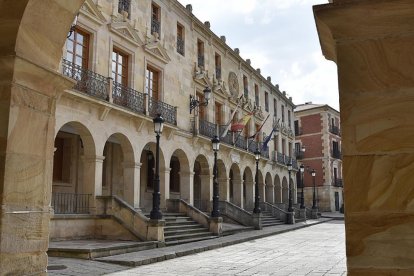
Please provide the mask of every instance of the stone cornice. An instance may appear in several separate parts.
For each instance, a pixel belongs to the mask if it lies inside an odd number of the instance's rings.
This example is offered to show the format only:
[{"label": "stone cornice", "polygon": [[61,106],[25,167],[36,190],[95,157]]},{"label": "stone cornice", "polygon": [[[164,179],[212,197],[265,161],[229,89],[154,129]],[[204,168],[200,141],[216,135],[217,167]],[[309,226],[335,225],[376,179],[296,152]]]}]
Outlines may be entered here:
[{"label": "stone cornice", "polygon": [[340,44],[352,43],[356,41],[360,41],[390,37],[397,37],[401,36],[414,35],[414,8],[412,0],[360,0],[358,1],[350,0],[336,1],[332,4],[318,5],[313,7],[314,14],[323,54],[328,59],[336,62],[337,59],[336,46]]}]

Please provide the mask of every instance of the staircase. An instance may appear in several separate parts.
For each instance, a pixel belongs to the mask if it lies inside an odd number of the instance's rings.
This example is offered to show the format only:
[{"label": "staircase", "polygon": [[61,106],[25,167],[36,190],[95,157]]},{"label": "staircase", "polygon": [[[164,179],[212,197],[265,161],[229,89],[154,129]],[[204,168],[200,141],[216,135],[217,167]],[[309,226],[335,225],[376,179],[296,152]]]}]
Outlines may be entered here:
[{"label": "staircase", "polygon": [[285,222],[273,216],[271,212],[262,211],[262,227],[267,227],[279,225],[285,224]]},{"label": "staircase", "polygon": [[164,230],[165,243],[167,246],[187,243],[210,239],[217,237],[206,228],[195,221],[184,213],[163,213],[164,218],[166,223]]}]

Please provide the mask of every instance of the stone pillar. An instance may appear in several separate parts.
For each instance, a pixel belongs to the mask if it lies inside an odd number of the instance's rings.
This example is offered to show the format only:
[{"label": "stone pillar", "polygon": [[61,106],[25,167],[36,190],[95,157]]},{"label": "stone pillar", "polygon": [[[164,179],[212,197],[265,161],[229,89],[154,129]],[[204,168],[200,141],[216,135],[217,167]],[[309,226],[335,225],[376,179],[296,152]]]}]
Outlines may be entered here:
[{"label": "stone pillar", "polygon": [[245,208],[250,209],[252,209],[247,211],[252,211],[254,206],[254,183],[246,180],[245,182],[246,190],[246,197]]},{"label": "stone pillar", "polygon": [[266,202],[268,202],[272,204],[276,203],[275,202],[274,195],[275,195],[274,190],[274,186],[272,185],[266,185]]},{"label": "stone pillar", "polygon": [[222,234],[222,228],[223,218],[221,217],[210,217],[209,220],[209,231],[217,235],[217,236],[221,236]]},{"label": "stone pillar", "polygon": [[161,172],[160,173],[160,199],[161,197],[160,204],[160,208],[164,210],[166,209],[167,205],[167,201],[170,197],[170,173],[171,169],[170,168],[166,168],[164,172],[164,181],[162,181]]},{"label": "stone pillar", "polygon": [[260,202],[264,202],[267,201],[266,198],[265,188],[265,184],[264,183],[259,181],[259,188]]},{"label": "stone pillar", "polygon": [[333,4],[314,6],[314,12],[323,53],[327,59],[336,61],[338,69],[342,135],[346,236],[348,275],[414,275],[413,233],[414,225],[414,173],[414,119],[414,51],[414,6],[411,0],[376,1],[372,0],[346,1],[335,0]]},{"label": "stone pillar", "polygon": [[131,206],[135,208],[139,208],[140,206],[140,175],[141,163],[130,162],[126,163],[126,161],[123,165],[124,169],[124,193],[125,199]]},{"label": "stone pillar", "polygon": [[220,201],[230,201],[230,195],[229,182],[230,178],[226,177],[224,178],[220,178],[218,179],[219,187],[219,195]]},{"label": "stone pillar", "polygon": [[189,203],[190,205],[194,205],[194,172],[180,172],[180,188],[181,198],[185,201]]},{"label": "stone pillar", "polygon": [[91,195],[91,199],[90,204],[91,212],[94,213],[95,211],[96,204],[95,200],[96,196],[102,196],[102,176],[103,162],[105,158],[104,156],[100,156],[96,155],[97,156],[82,156],[81,159],[83,163],[84,172],[83,173],[82,193],[89,194]]},{"label": "stone pillar", "polygon": [[243,187],[242,180],[240,179],[233,179],[233,196],[234,204],[243,208]]},{"label": "stone pillar", "polygon": [[206,209],[208,212],[212,210],[212,206],[213,188],[213,176],[211,175],[200,175],[201,183],[201,192],[202,208]]}]

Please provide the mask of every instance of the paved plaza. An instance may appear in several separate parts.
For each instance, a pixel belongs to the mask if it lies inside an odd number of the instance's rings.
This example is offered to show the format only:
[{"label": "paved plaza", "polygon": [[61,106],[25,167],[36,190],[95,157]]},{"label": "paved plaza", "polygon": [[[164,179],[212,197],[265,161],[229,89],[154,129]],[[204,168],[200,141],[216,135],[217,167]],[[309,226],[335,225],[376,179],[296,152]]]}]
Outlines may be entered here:
[{"label": "paved plaza", "polygon": [[50,258],[50,266],[65,265],[67,269],[50,271],[48,275],[110,275],[114,276],[129,275],[169,275],[173,276],[192,275],[293,275],[297,276],[302,275],[316,276],[321,275],[346,275],[345,241],[344,236],[344,221],[330,221],[324,223],[280,234],[191,255],[133,268],[123,266],[92,261],[58,258]]}]

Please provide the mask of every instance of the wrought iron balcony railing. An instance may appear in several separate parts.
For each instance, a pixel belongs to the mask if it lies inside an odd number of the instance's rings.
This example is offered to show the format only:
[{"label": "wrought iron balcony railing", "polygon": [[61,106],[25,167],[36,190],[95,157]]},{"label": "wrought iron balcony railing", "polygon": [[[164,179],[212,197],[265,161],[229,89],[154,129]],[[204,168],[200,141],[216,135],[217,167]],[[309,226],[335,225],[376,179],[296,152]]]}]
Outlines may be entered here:
[{"label": "wrought iron balcony railing", "polygon": [[248,151],[252,153],[255,153],[257,148],[258,149],[260,150],[258,143],[254,140],[253,139],[249,139],[248,142]]},{"label": "wrought iron balcony railing", "polygon": [[202,135],[212,138],[216,135],[217,135],[217,128],[216,124],[209,122],[205,120],[199,120],[199,133]]},{"label": "wrought iron balcony railing", "polygon": [[235,146],[241,149],[246,150],[247,146],[247,141],[245,137],[241,135],[238,135],[237,139],[235,141]]},{"label": "wrought iron balcony railing", "polygon": [[107,78],[103,76],[89,70],[85,69],[80,66],[73,63],[65,59],[64,58],[62,62],[63,68],[63,75],[67,76],[77,81],[76,86],[75,84],[74,89],[100,99],[108,100],[109,82]]},{"label": "wrought iron balcony railing", "polygon": [[334,158],[338,159],[342,159],[342,156],[341,151],[337,150],[333,150],[332,152],[331,150],[331,156]]},{"label": "wrought iron balcony railing", "polygon": [[267,150],[263,150],[262,148],[261,152],[261,156],[265,158],[270,159],[269,148],[265,149]]},{"label": "wrought iron balcony railing", "polygon": [[89,209],[90,197],[92,196],[89,194],[83,194],[61,193],[52,193],[52,205],[55,214],[88,214],[90,210]]},{"label": "wrought iron balcony railing", "polygon": [[157,114],[161,114],[165,121],[171,124],[176,125],[177,125],[177,111],[176,107],[170,105],[164,102],[157,100],[156,100],[151,97],[149,99],[149,115],[154,118]]},{"label": "wrought iron balcony railing", "polygon": [[180,38],[182,37],[177,37],[177,52],[184,56],[185,50],[185,43],[184,39]]},{"label": "wrought iron balcony railing", "polygon": [[297,159],[303,159],[304,157],[304,152],[300,150],[299,151],[295,151],[295,155]]},{"label": "wrought iron balcony railing", "polygon": [[329,128],[329,131],[333,134],[340,136],[341,136],[340,130],[338,126],[334,126],[332,124]]},{"label": "wrought iron balcony railing", "polygon": [[197,61],[198,67],[204,67],[204,55],[200,55],[199,53]]},{"label": "wrought iron balcony railing", "polygon": [[224,134],[224,132],[227,127],[226,125],[221,125],[219,128],[219,136],[220,142],[221,142],[225,143],[229,145],[233,145],[233,133],[229,131],[227,133],[224,137],[220,137]]},{"label": "wrought iron balcony railing", "polygon": [[333,186],[338,187],[343,187],[343,180],[339,178],[337,178],[333,180]]},{"label": "wrought iron balcony railing", "polygon": [[285,155],[279,152],[277,152],[277,163],[281,164],[285,164]]},{"label": "wrought iron balcony railing", "polygon": [[114,82],[113,85],[113,89],[112,93],[113,103],[127,108],[130,109],[135,112],[140,113],[145,113],[145,98],[144,94],[133,89],[122,85],[120,83]]},{"label": "wrought iron balcony railing", "polygon": [[160,29],[161,25],[160,21],[154,18],[152,18],[151,25],[151,32],[152,34],[157,33],[160,35]]}]

